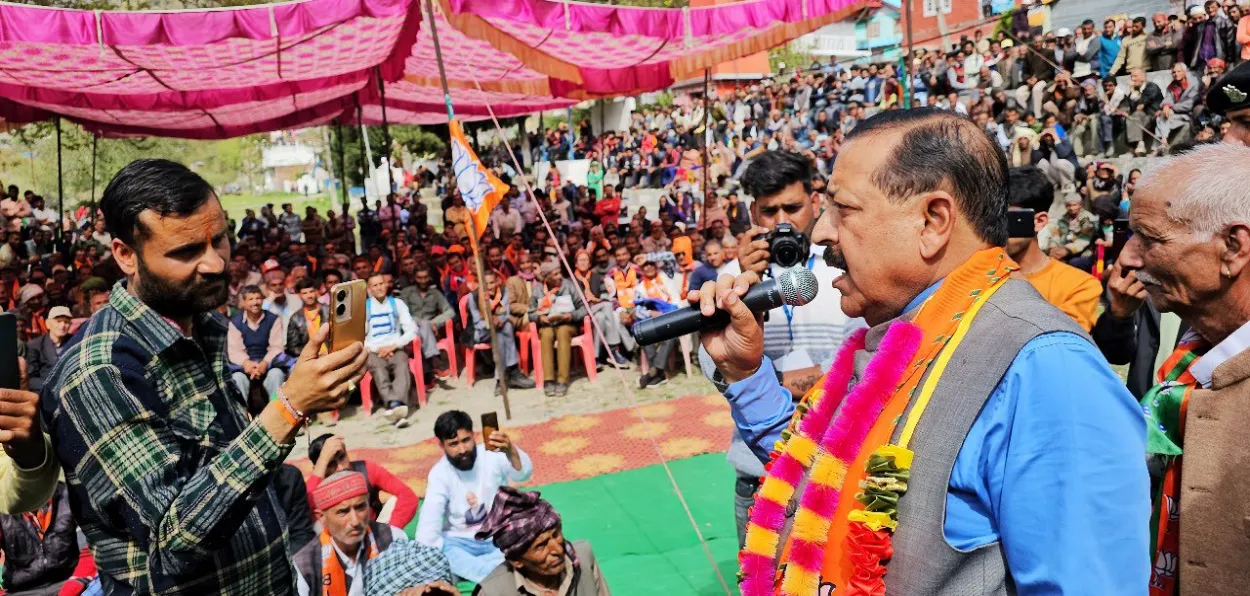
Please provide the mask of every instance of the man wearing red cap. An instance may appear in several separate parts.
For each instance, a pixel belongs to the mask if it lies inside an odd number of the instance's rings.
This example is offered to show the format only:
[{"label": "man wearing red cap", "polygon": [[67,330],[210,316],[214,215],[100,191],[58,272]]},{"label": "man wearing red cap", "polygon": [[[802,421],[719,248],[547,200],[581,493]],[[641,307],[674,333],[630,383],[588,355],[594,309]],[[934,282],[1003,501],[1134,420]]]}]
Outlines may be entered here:
[{"label": "man wearing red cap", "polygon": [[[458,593],[450,583],[450,570],[446,557],[436,549],[415,545],[413,551],[407,546],[405,559],[387,567],[388,577],[374,578],[377,574],[371,563],[395,543],[408,541],[406,535],[399,528],[371,521],[368,484],[364,476],[354,471],[341,471],[322,481],[313,494],[314,506],[322,522],[322,532],[318,541],[308,543],[295,554],[293,562],[297,572],[297,588],[300,596],[360,596],[378,591],[372,588],[375,580],[392,586],[398,575],[406,577],[406,588],[417,594]],[[368,581],[365,572],[366,564],[370,566]],[[370,583],[371,588],[366,590],[366,580]],[[399,594],[411,593],[407,589]]]}]

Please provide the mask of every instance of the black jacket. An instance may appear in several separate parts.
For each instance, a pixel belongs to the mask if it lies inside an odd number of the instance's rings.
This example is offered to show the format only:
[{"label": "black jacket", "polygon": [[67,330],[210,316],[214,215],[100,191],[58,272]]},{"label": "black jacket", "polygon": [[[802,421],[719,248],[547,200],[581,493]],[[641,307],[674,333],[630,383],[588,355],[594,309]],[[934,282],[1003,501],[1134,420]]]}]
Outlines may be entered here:
[{"label": "black jacket", "polygon": [[[41,391],[45,379],[49,377],[55,365],[59,359],[59,351],[47,333],[27,342],[25,354],[30,391],[37,393]],[[63,344],[69,341],[68,336]]]},{"label": "black jacket", "polygon": [[308,501],[306,484],[299,469],[289,464],[281,464],[273,477],[273,483],[280,503],[287,517],[289,536],[290,552],[295,553],[317,536],[311,514],[311,509]]},{"label": "black jacket", "polygon": [[1136,110],[1139,105],[1144,107],[1144,111],[1149,117],[1153,118],[1156,111],[1160,109],[1162,105],[1164,97],[1162,92],[1158,85],[1152,82],[1146,82],[1142,90],[1140,97],[1135,101],[1130,100],[1131,108],[1130,113]]},{"label": "black jacket", "polygon": [[[285,352],[292,357],[298,357],[309,339],[308,326],[302,308],[287,319],[286,340]],[[321,325],[329,324],[327,305],[321,305]]]},{"label": "black jacket", "polygon": [[3,574],[3,585],[10,593],[36,588],[64,581],[70,577],[78,562],[80,550],[77,541],[76,526],[69,504],[68,493],[64,483],[58,483],[52,498],[52,521],[42,540],[23,515],[0,515],[0,542],[6,559]]}]

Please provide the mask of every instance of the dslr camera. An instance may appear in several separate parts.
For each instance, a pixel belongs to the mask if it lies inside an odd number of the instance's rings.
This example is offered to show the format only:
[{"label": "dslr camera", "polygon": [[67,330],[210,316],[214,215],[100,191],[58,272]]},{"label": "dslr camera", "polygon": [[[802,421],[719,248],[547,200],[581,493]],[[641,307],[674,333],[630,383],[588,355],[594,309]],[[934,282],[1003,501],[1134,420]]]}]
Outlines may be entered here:
[{"label": "dslr camera", "polygon": [[770,262],[784,268],[794,267],[803,264],[809,255],[810,240],[805,234],[795,229],[791,224],[781,223],[772,231],[758,235],[755,239],[763,239],[769,241]]}]

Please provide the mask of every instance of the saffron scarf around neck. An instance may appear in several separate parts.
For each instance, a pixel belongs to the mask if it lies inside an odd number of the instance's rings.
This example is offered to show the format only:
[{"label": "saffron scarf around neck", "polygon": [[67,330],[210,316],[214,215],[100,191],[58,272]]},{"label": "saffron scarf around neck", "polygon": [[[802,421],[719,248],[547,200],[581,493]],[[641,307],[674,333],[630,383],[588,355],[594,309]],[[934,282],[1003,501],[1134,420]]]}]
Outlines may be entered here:
[{"label": "saffron scarf around neck", "polygon": [[[325,596],[347,596],[348,590],[345,569],[328,530],[323,529],[320,538],[323,559],[322,564],[322,580],[321,593]],[[366,530],[365,537],[358,548],[366,550],[365,562],[377,557],[378,553],[375,540],[370,530]],[[364,581],[363,573],[354,581]],[[361,556],[358,549],[356,557]]]}]

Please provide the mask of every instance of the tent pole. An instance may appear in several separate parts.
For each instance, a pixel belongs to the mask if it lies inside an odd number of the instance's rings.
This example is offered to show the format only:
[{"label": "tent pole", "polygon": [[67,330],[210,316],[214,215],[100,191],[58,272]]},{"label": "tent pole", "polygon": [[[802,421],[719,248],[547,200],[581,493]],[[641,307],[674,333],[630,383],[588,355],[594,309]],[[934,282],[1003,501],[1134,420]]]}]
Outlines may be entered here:
[{"label": "tent pole", "polygon": [[97,172],[97,154],[98,136],[93,133],[92,138],[91,192],[90,199],[90,210],[88,214],[88,221],[94,226],[94,219],[96,215],[96,194]]},{"label": "tent pole", "polygon": [[57,167],[58,209],[58,226],[55,235],[59,244],[63,237],[64,210],[63,197],[63,156],[61,122],[61,118],[58,116],[55,121],[57,156]]},{"label": "tent pole", "polygon": [[700,208],[698,223],[698,229],[702,231],[706,227],[705,217],[708,201],[711,195],[710,181],[709,136],[709,118],[711,107],[710,97],[711,79],[711,68],[705,69],[703,96],[703,140],[702,144],[703,148],[702,156],[703,160],[703,174],[702,199],[699,204]]},{"label": "tent pole", "polygon": [[348,192],[348,182],[345,175],[345,159],[343,143],[343,131],[341,125],[340,119],[336,118],[334,122],[334,127],[336,138],[336,143],[338,156],[337,161],[339,168],[340,190],[341,191],[342,211],[344,215],[348,214],[350,204]]},{"label": "tent pole", "polygon": [[[380,94],[380,102],[383,134],[384,138],[384,155],[387,163],[386,168],[386,178],[388,183],[387,194],[394,192],[395,187],[392,175],[392,147],[391,138],[389,132],[389,123],[387,118],[385,84],[380,71],[380,67],[375,67],[375,72],[377,77]],[[398,225],[398,219],[396,219],[396,225]]]},{"label": "tent pole", "polygon": [[[432,0],[426,0],[425,4],[427,9],[431,36],[435,52],[441,85],[448,114],[449,122],[455,118],[445,70]],[[501,352],[498,348],[499,344],[494,324],[488,324],[495,366],[495,373],[501,392],[506,420],[511,420],[510,402],[508,397],[507,372],[503,367]],[[482,250],[479,248],[473,252],[478,281],[478,293],[479,312],[488,318],[493,315],[485,291],[484,270],[482,260]],[[477,234],[475,227],[471,234]]]},{"label": "tent pole", "polygon": [[907,17],[906,28],[906,33],[907,53],[904,64],[907,85],[904,87],[905,91],[904,97],[905,101],[904,107],[910,109],[913,104],[912,93],[906,92],[911,90],[912,82],[911,78],[912,70],[912,62],[914,54],[914,41],[912,25],[913,17],[913,0],[905,0]]}]

